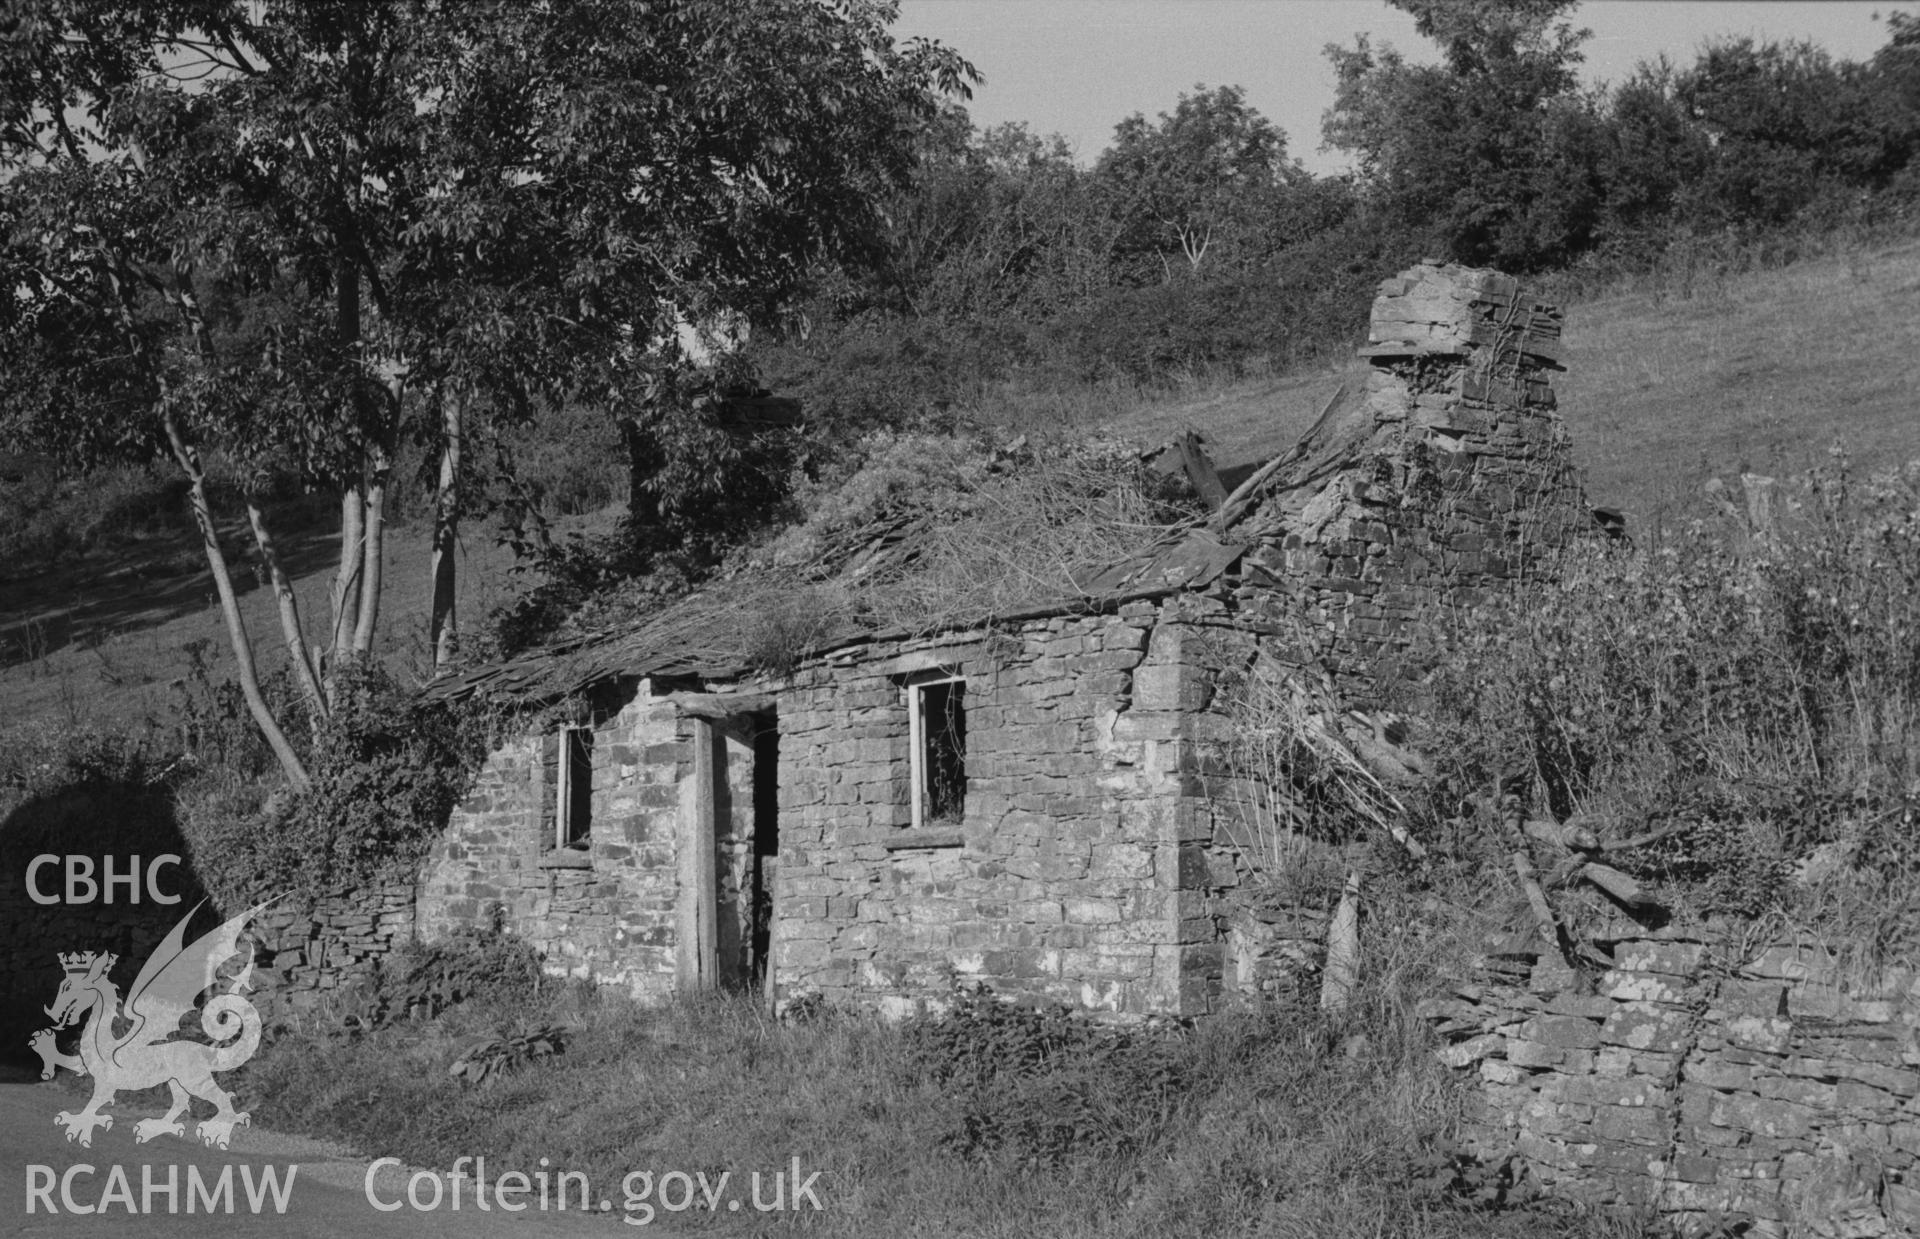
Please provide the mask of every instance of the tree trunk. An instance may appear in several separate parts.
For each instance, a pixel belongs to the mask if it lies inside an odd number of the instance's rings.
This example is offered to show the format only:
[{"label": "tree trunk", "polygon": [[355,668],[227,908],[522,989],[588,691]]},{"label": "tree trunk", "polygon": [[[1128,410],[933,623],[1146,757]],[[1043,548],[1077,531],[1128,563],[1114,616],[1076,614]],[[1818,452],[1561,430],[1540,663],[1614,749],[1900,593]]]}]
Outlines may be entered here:
[{"label": "tree trunk", "polygon": [[353,633],[360,609],[365,533],[365,510],[363,497],[359,484],[349,484],[342,490],[339,563],[330,594],[332,620],[329,665],[325,672],[330,680],[331,669],[351,654]]},{"label": "tree trunk", "polygon": [[384,503],[391,466],[391,457],[384,446],[376,446],[373,450],[365,488],[365,522],[358,618],[353,632],[352,651],[356,657],[364,657],[371,652],[376,630],[382,584],[382,558],[384,546]]},{"label": "tree trunk", "polygon": [[310,787],[310,777],[264,698],[260,688],[251,645],[232,584],[229,568],[217,539],[217,530],[206,494],[205,477],[195,449],[187,445],[170,413],[164,423],[174,455],[190,482],[190,504],[210,566],[236,660],[239,683],[250,713],[281,765],[291,786],[302,793]]},{"label": "tree trunk", "polygon": [[328,703],[322,691],[317,671],[307,651],[296,593],[282,566],[271,540],[262,510],[256,502],[248,500],[247,510],[255,541],[267,570],[277,600],[283,637],[290,661],[305,693],[316,722],[329,713]]},{"label": "tree trunk", "polygon": [[[341,497],[341,531],[339,563],[331,595],[331,662],[325,673],[331,688],[332,670],[350,656],[364,594],[365,520],[364,475],[344,485]],[[343,252],[336,262],[337,330],[342,347],[351,355],[357,356],[360,338],[359,273],[350,257]],[[359,394],[350,392],[352,423],[359,424]]]},{"label": "tree trunk", "polygon": [[[250,639],[232,586],[231,574],[220,545],[205,485],[205,474],[196,447],[187,442],[172,411],[164,381],[160,393],[164,427],[173,455],[190,482],[190,506],[201,535],[235,656],[239,683],[248,708],[295,791],[303,792],[311,786],[310,776],[262,694]],[[193,339],[200,358],[211,361],[212,351],[201,312],[193,294],[187,267],[176,264],[171,299]],[[276,581],[276,588],[286,587],[282,596],[283,620],[292,595],[251,504],[250,516],[255,518],[254,530]],[[305,663],[295,611],[290,640],[297,667]],[[115,279],[122,292],[123,326],[132,342],[131,315],[122,284]]]},{"label": "tree trunk", "polygon": [[456,601],[456,554],[460,498],[459,487],[463,423],[463,408],[457,387],[449,381],[442,390],[443,443],[432,540],[432,588],[430,612],[430,641],[435,675],[449,667],[457,654],[458,640]]}]

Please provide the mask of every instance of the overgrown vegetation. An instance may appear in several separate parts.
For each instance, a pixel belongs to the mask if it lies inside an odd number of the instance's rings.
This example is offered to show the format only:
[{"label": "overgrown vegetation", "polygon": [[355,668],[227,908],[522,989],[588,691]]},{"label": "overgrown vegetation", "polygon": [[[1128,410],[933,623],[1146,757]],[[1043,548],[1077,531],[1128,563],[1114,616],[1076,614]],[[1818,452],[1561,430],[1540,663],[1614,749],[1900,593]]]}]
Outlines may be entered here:
[{"label": "overgrown vegetation", "polygon": [[1262,653],[1246,669],[1224,677],[1220,688],[1231,725],[1215,756],[1235,780],[1228,810],[1247,826],[1243,856],[1261,885],[1290,893],[1314,884],[1337,889],[1338,875],[1328,884],[1324,864],[1328,849],[1380,837],[1401,826],[1407,809],[1381,773],[1391,759],[1377,749],[1372,763],[1355,753],[1363,731],[1342,708],[1339,693],[1309,668],[1290,666]]},{"label": "overgrown vegetation", "polygon": [[[644,1010],[615,995],[549,982],[534,999],[519,988],[452,1006],[439,1017],[357,1032],[321,1015],[278,1033],[234,1083],[259,1123],[349,1138],[366,1153],[444,1169],[460,1156],[485,1155],[490,1166],[582,1171],[622,1211],[622,1179],[632,1171],[731,1173],[733,1191],[800,1158],[803,1176],[819,1170],[820,1213],[785,1214],[784,1221],[838,1235],[1199,1235],[1249,1232],[1331,1239],[1391,1234],[1430,1239],[1494,1236],[1622,1239],[1656,1232],[1629,1218],[1586,1217],[1525,1200],[1524,1183],[1505,1198],[1458,1174],[1448,1139],[1465,1094],[1429,1051],[1411,1002],[1433,979],[1445,931],[1380,935],[1351,1015],[1336,1021],[1302,1008],[1124,1031],[1061,1012],[1012,1006],[982,995],[956,994],[951,1019],[894,1026],[831,1009],[780,1022],[746,999],[717,997]],[[449,1075],[478,1046],[504,1046],[560,1028],[563,1047],[468,1087]],[[766,1217],[722,1210],[678,1213],[676,1226],[742,1234]]]},{"label": "overgrown vegetation", "polygon": [[1828,466],[1791,483],[1777,525],[1699,524],[1643,547],[1588,547],[1570,557],[1560,583],[1533,588],[1434,632],[1435,670],[1419,698],[1438,775],[1428,826],[1471,854],[1500,850],[1499,793],[1519,787],[1533,813],[1578,819],[1605,837],[1660,836],[1610,861],[1652,883],[1689,913],[1817,917],[1879,903],[1881,946],[1907,953],[1920,943],[1891,926],[1920,924],[1912,893],[1920,790],[1920,698],[1920,463],[1862,478],[1838,454]]},{"label": "overgrown vegetation", "polygon": [[[1073,600],[1081,579],[1133,553],[1201,511],[1191,489],[1150,472],[1132,447],[1119,441],[1051,436],[1033,441],[975,428],[955,434],[878,432],[863,439],[830,474],[794,481],[788,526],[733,554],[699,592],[677,599],[694,584],[692,573],[668,564],[634,577],[560,570],[497,619],[496,649],[510,654],[564,616],[559,631],[570,634],[618,631],[638,651],[653,653],[666,645],[721,664],[781,669],[829,635],[874,630],[929,631],[954,624],[987,622],[1028,608]],[[587,545],[565,555],[567,563],[604,564]]]},{"label": "overgrown vegetation", "polygon": [[[225,907],[284,891],[299,895],[410,879],[488,750],[495,721],[469,706],[417,698],[375,667],[344,675],[335,711],[308,729],[305,752],[314,780],[305,792],[277,792],[257,764],[249,775],[245,761],[208,765],[203,776],[180,789],[181,823],[195,869]],[[201,728],[199,744],[249,751],[231,688],[213,690],[213,718]]]}]

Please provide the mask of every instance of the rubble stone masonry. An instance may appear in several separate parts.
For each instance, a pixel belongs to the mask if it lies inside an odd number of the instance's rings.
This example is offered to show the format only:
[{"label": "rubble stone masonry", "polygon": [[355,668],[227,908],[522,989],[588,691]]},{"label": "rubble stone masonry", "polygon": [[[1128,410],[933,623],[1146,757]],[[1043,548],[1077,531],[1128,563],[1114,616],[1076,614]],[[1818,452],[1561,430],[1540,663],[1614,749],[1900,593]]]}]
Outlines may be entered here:
[{"label": "rubble stone masonry", "polygon": [[[781,697],[781,849],[773,961],[781,994],[817,992],[831,1001],[858,1000],[899,1015],[960,981],[1116,1013],[1175,1013],[1205,1002],[1203,977],[1220,967],[1211,929],[1194,919],[1206,880],[1182,867],[1205,809],[1193,777],[1192,721],[1205,702],[1208,678],[1178,604],[1142,601],[1108,615],[1041,619],[986,638],[895,643],[801,670]],[[911,827],[907,682],[916,675],[945,671],[966,679],[967,789],[962,820]]]},{"label": "rubble stone masonry", "polygon": [[429,942],[458,931],[509,927],[544,956],[549,971],[622,987],[641,997],[662,997],[674,989],[677,891],[676,846],[681,778],[693,768],[692,738],[672,705],[655,699],[645,683],[616,713],[593,726],[593,814],[588,849],[578,854],[555,848],[541,821],[543,735],[521,736],[493,752],[421,873],[417,913],[419,934]]},{"label": "rubble stone masonry", "polygon": [[1449,1043],[1442,1057],[1480,1080],[1478,1109],[1465,1133],[1470,1149],[1485,1162],[1511,1158],[1551,1194],[1600,1204],[1650,1206],[1689,1225],[1746,1218],[1753,1234],[1853,1239],[1920,1234],[1920,977],[1907,970],[1855,976],[1827,946],[1808,942],[1747,945],[1707,933],[1662,932],[1613,942],[1610,969],[1577,973],[1555,957],[1489,956],[1479,980],[1427,1009]]},{"label": "rubble stone masonry", "polygon": [[1515,279],[1497,272],[1427,262],[1383,283],[1372,310],[1364,391],[1346,393],[1303,443],[1273,493],[1233,535],[1261,543],[1247,555],[1236,602],[1247,617],[1313,635],[1312,654],[1335,673],[1364,674],[1405,646],[1415,622],[1449,606],[1474,604],[1532,574],[1551,570],[1553,554],[1590,521],[1550,379],[1560,367],[1561,313],[1527,297]]}]

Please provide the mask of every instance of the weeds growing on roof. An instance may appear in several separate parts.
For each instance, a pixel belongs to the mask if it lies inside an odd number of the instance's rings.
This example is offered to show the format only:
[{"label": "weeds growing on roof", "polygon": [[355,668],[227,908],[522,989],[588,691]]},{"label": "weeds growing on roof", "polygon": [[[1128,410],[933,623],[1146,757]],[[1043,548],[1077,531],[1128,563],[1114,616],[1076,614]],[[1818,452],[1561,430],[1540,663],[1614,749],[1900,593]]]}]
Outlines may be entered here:
[{"label": "weeds growing on roof", "polygon": [[631,582],[603,595],[569,621],[576,632],[603,632],[643,653],[671,649],[690,662],[781,672],[820,644],[877,631],[923,632],[991,622],[1032,608],[1075,605],[1086,600],[1077,583],[1201,515],[1192,496],[1146,470],[1133,447],[1112,441],[998,444],[988,437],[886,433],[865,441],[861,465],[844,477],[799,488],[801,519],[773,539],[738,556],[721,577],[675,601],[663,604],[657,579]]}]

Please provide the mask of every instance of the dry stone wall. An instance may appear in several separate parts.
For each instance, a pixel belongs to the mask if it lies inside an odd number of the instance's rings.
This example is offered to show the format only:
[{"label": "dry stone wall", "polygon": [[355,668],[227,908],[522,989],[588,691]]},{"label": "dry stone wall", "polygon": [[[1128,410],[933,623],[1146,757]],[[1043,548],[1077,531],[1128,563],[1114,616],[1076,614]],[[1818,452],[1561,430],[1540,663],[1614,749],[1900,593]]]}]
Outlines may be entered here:
[{"label": "dry stone wall", "polygon": [[1665,932],[1611,942],[1611,969],[1579,974],[1555,957],[1490,956],[1475,983],[1429,1005],[1428,1013],[1451,1042],[1444,1060],[1481,1081],[1479,1108],[1465,1135],[1470,1148],[1484,1162],[1511,1160],[1551,1193],[1597,1204],[1648,1206],[1688,1224],[1745,1219],[1752,1234],[1852,1239],[1920,1234],[1920,977],[1907,970],[1852,976],[1834,952],[1819,944],[1781,943],[1753,949],[1713,935]]},{"label": "dry stone wall", "polygon": [[[358,978],[413,937],[413,889],[410,882],[353,891],[331,892],[299,900],[281,898],[254,919],[246,935],[254,950],[251,999],[266,1016],[309,1009]],[[112,974],[124,991],[163,938],[206,896],[185,866],[163,868],[162,893],[180,902],[128,901],[43,906],[29,902],[23,881],[0,898],[0,916],[10,928],[7,951],[0,958],[0,996],[6,1016],[4,1028],[15,1045],[24,1048],[27,1035],[47,1025],[42,1011],[63,981],[58,955],[89,950],[114,953],[118,958]],[[216,909],[202,906],[189,925],[189,935],[205,933],[241,909]]]},{"label": "dry stone wall", "polygon": [[281,903],[268,907],[252,925],[250,933],[255,943],[254,980],[259,989],[256,1004],[273,1011],[309,1010],[368,974],[375,966],[413,939],[415,913],[412,883],[398,883],[358,890],[328,893],[300,904]]}]

